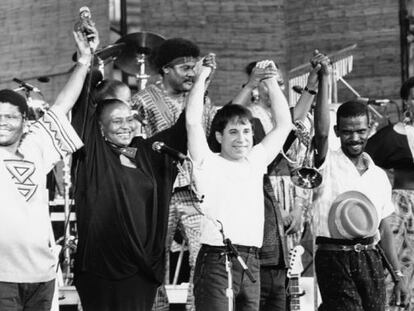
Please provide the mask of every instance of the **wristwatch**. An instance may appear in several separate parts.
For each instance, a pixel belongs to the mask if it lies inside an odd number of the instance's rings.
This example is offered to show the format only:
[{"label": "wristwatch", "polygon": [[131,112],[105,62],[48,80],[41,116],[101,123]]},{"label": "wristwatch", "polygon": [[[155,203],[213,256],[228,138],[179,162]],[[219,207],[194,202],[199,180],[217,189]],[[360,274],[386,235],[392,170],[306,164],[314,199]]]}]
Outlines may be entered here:
[{"label": "wristwatch", "polygon": [[404,275],[401,270],[396,270],[392,271],[394,272],[394,277],[393,279],[394,283],[400,282],[401,280],[404,276]]},{"label": "wristwatch", "polygon": [[90,65],[90,61],[86,60],[88,59],[82,58],[78,58],[77,61],[78,64],[89,67]]},{"label": "wristwatch", "polygon": [[305,91],[312,95],[316,95],[318,93],[314,90],[310,89],[306,86],[305,85],[304,91]]}]

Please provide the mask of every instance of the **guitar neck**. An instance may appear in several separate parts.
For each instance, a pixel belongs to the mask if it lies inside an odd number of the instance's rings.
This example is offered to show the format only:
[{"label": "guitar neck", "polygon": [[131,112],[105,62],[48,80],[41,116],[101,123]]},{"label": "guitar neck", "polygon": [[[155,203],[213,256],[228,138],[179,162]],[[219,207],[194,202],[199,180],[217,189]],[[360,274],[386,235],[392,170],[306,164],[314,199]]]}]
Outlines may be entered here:
[{"label": "guitar neck", "polygon": [[295,276],[290,278],[289,283],[290,303],[290,310],[293,311],[301,310],[300,301],[301,291],[299,283],[299,276]]}]

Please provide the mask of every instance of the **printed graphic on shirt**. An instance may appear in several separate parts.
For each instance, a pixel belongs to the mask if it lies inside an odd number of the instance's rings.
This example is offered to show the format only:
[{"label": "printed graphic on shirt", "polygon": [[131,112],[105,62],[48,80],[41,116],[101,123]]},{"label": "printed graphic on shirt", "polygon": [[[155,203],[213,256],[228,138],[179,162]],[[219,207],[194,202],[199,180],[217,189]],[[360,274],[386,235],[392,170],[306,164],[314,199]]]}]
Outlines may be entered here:
[{"label": "printed graphic on shirt", "polygon": [[19,193],[24,197],[26,201],[29,201],[30,199],[35,193],[37,189],[38,185],[34,184],[31,178],[35,171],[35,167],[34,163],[29,161],[21,160],[9,159],[11,160],[4,160],[5,165],[9,173],[10,173]]}]

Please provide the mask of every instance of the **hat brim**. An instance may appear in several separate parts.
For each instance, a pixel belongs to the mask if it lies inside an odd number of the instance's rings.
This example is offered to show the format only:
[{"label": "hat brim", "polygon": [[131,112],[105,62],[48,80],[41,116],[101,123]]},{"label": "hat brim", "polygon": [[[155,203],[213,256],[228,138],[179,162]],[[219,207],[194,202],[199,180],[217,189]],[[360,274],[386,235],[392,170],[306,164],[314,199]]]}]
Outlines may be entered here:
[{"label": "hat brim", "polygon": [[[348,191],[339,195],[334,201],[331,206],[328,217],[328,226],[331,237],[341,239],[352,239],[373,236],[377,230],[378,226],[378,215],[375,207],[369,198],[359,191]],[[361,220],[361,223],[353,224],[348,220],[353,219],[357,221]],[[345,209],[344,206],[348,203],[351,203]]]}]

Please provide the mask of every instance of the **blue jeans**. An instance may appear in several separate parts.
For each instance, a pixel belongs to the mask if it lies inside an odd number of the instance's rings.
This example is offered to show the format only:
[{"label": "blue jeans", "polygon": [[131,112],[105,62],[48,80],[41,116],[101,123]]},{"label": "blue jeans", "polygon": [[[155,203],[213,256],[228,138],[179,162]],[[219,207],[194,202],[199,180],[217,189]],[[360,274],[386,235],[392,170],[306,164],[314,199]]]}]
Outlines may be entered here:
[{"label": "blue jeans", "polygon": [[262,266],[260,270],[261,293],[260,296],[260,311],[286,311],[286,269],[273,266]]},{"label": "blue jeans", "polygon": [[[228,279],[225,264],[224,247],[202,245],[197,258],[194,277],[194,285],[195,305],[197,311],[223,311],[228,310],[228,299],[226,295],[226,290],[228,286]],[[260,266],[258,252],[258,248],[241,246],[234,245],[238,250],[239,254],[246,264],[256,280],[255,284],[248,278],[236,258],[231,258],[232,266],[233,288],[234,297],[233,304],[235,311],[258,311],[260,302]]]},{"label": "blue jeans", "polygon": [[22,283],[0,282],[0,311],[49,311],[51,307],[54,293],[55,283],[55,279],[47,282],[31,283]]}]

